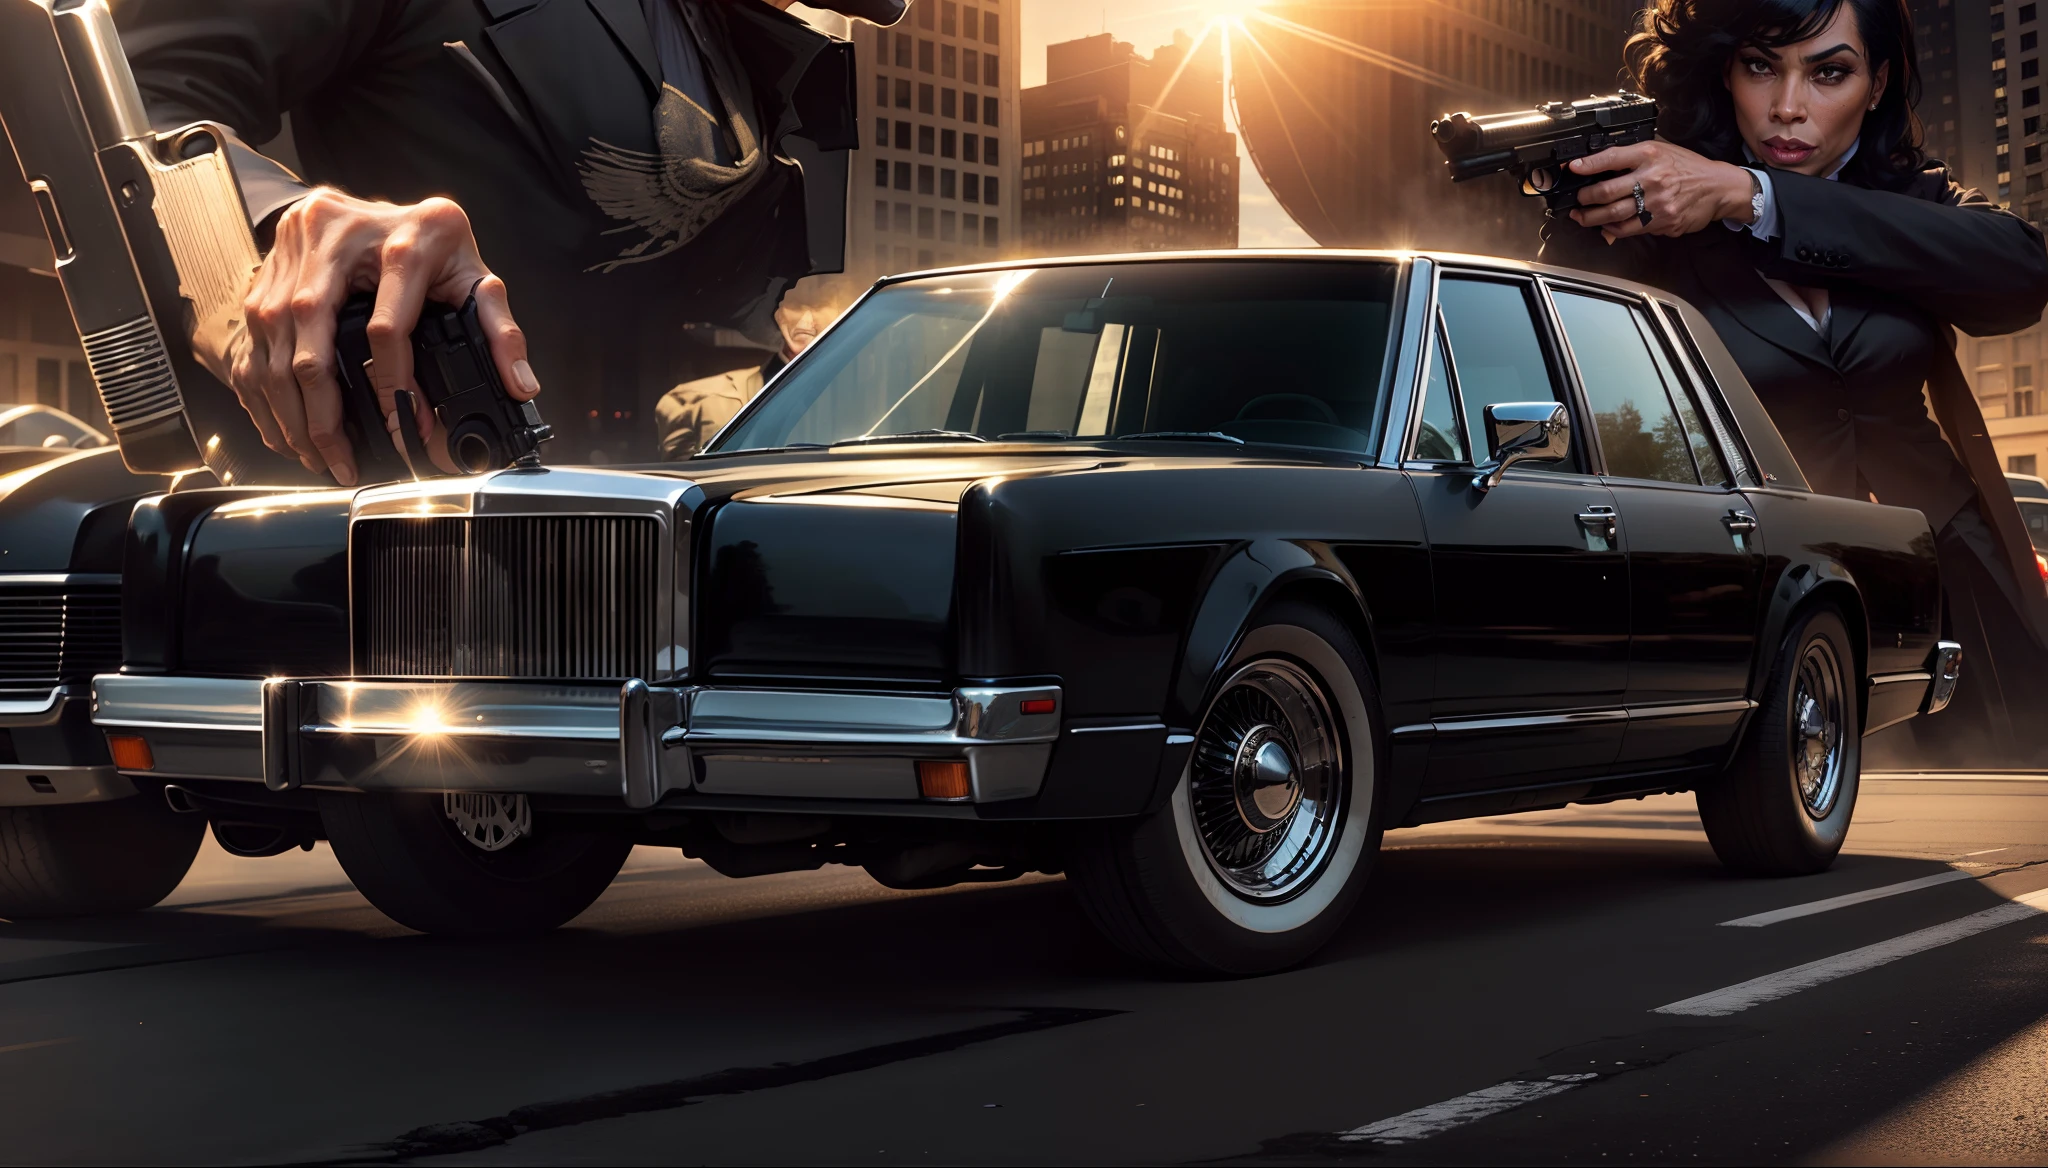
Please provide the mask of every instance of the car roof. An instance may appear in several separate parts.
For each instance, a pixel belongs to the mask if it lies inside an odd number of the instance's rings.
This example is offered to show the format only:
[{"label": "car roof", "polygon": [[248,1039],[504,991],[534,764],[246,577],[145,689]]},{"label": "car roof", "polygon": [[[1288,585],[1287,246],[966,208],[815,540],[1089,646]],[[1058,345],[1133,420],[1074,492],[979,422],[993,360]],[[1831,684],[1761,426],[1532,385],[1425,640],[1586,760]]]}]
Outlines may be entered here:
[{"label": "car roof", "polygon": [[2009,473],[2005,476],[2009,486],[2016,498],[2028,498],[2048,500],[2048,481],[2038,476],[2015,473]]}]

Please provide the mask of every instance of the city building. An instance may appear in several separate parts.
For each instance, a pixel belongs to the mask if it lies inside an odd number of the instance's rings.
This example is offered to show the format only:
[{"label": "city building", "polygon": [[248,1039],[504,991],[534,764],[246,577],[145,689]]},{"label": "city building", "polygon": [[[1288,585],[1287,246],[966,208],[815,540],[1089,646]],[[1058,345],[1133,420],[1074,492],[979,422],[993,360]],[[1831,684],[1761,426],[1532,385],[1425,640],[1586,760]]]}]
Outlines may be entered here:
[{"label": "city building", "polygon": [[[42,403],[66,410],[109,433],[62,290],[54,274],[54,260],[35,207],[19,177],[0,178],[0,411],[17,404]],[[0,166],[12,170],[12,152],[0,152]]]},{"label": "city building", "polygon": [[[1919,109],[1928,156],[1946,161],[1958,183],[1979,190],[2040,227],[2048,223],[2048,164],[2044,164],[2044,81],[2041,75],[2042,0],[1910,0],[1924,88]],[[2014,335],[1996,337],[1958,336],[1958,358],[1985,415],[1988,432],[2008,471],[2037,475],[2048,469],[2048,403],[2042,383],[2044,326],[2040,322]]]},{"label": "city building", "polygon": [[1335,4],[1293,0],[1248,11],[1229,33],[1233,104],[1248,153],[1283,208],[1317,241],[1329,247],[1447,247],[1501,255],[1533,256],[1543,205],[1519,196],[1511,179],[1497,175],[1452,187],[1428,126],[1446,112],[1496,113],[1618,89],[1623,48],[1642,0],[1461,0],[1457,3]]},{"label": "city building", "polygon": [[994,260],[1015,250],[1018,229],[1020,0],[913,0],[904,18],[888,29],[854,19],[844,31],[819,23],[854,42],[863,143],[852,156],[846,258],[848,276],[863,283],[883,274],[949,264]]},{"label": "city building", "polygon": [[1210,36],[1197,45],[1186,33],[1176,33],[1174,43],[1157,49],[1149,60],[1107,34],[1047,46],[1047,82],[1021,94],[1023,246],[1038,254],[1130,251],[1169,248],[1233,248],[1238,243],[1239,175],[1236,136],[1224,130],[1224,80],[1220,39]]}]

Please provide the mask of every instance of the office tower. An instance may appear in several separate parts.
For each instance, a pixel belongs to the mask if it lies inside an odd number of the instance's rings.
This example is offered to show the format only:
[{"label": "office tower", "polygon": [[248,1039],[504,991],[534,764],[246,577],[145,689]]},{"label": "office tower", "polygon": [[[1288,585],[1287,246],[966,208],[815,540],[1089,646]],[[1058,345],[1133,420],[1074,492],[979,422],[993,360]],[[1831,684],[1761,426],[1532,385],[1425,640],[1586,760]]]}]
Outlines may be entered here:
[{"label": "office tower", "polygon": [[862,144],[852,155],[846,256],[848,275],[864,282],[884,274],[950,264],[994,260],[1014,252],[1017,236],[1020,0],[914,0],[904,18],[889,29],[854,20],[845,33],[855,45]]},{"label": "office tower", "polygon": [[1184,31],[1148,58],[1107,34],[1047,46],[1047,83],[1022,93],[1022,201],[1024,245],[1037,255],[1237,246],[1239,171],[1235,136],[1224,129],[1222,48],[1217,37],[1205,38],[1198,46]]}]

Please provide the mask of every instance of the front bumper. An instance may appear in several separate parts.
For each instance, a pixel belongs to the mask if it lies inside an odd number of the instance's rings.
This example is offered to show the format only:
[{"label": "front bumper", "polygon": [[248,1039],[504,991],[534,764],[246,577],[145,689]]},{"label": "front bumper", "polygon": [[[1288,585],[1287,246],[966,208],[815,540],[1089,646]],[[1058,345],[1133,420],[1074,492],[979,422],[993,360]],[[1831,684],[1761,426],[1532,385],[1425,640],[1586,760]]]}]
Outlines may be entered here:
[{"label": "front bumper", "polygon": [[[94,680],[94,723],[109,733],[142,736],[154,760],[151,777],[257,780],[274,789],[470,791],[619,798],[628,808],[650,808],[674,794],[921,804],[918,760],[959,760],[968,763],[971,794],[958,803],[987,803],[1033,797],[1042,785],[1059,727],[1060,690],[1054,686],[961,688],[946,696],[650,686],[635,680],[621,686],[502,681],[259,680],[104,674]],[[1024,714],[1022,703],[1049,701],[1052,712]]]},{"label": "front bumper", "polygon": [[108,801],[134,795],[137,789],[109,763],[102,735],[91,723],[88,688],[82,681],[52,687],[46,694],[0,701],[0,808]]}]

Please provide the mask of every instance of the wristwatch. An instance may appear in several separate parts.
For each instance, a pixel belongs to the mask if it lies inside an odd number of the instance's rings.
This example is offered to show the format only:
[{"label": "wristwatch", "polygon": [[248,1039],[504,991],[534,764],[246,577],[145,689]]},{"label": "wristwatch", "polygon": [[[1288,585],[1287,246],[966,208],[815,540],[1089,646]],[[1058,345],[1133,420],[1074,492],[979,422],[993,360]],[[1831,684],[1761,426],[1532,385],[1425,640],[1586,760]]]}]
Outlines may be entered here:
[{"label": "wristwatch", "polygon": [[1750,218],[1748,222],[1752,226],[1760,223],[1764,213],[1766,196],[1760,175],[1755,170],[1744,168],[1751,180],[1753,191],[1750,203]]}]

